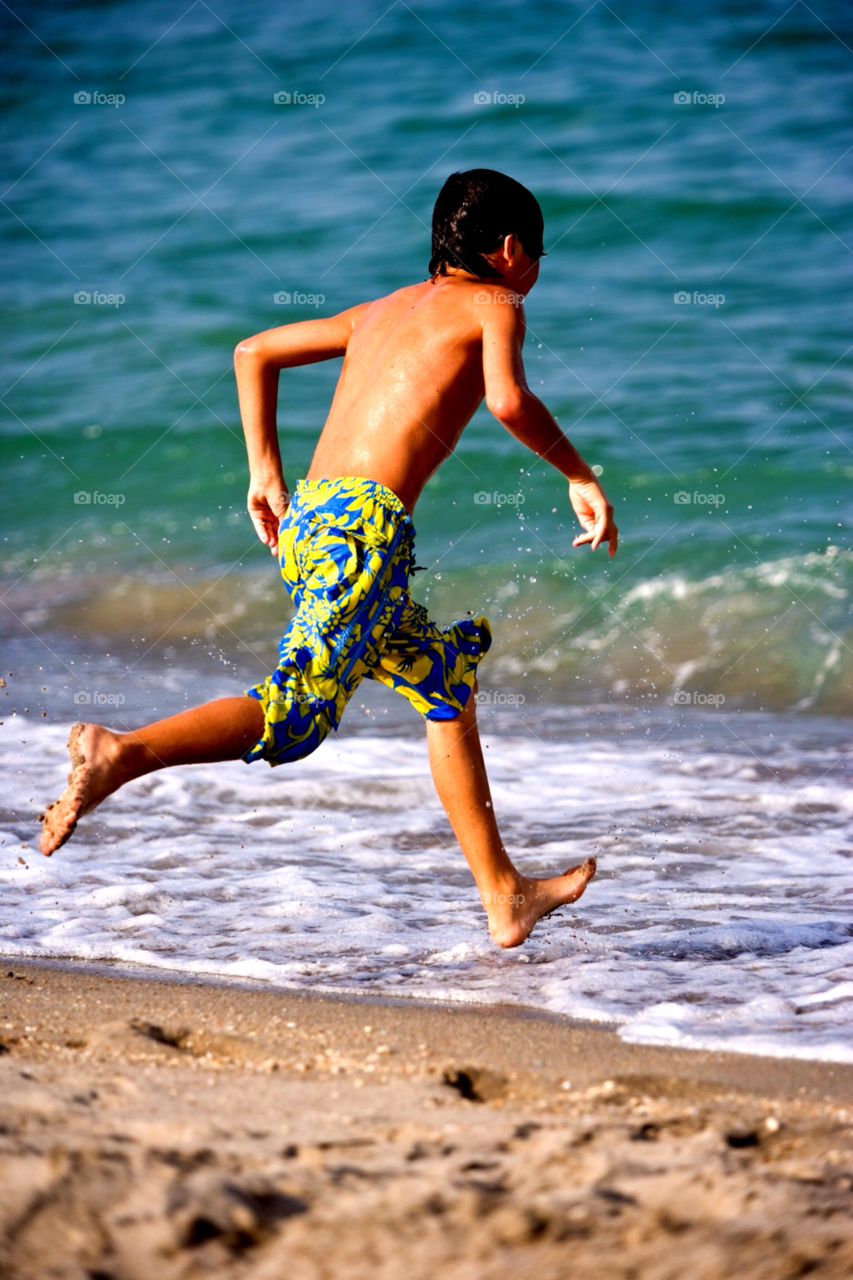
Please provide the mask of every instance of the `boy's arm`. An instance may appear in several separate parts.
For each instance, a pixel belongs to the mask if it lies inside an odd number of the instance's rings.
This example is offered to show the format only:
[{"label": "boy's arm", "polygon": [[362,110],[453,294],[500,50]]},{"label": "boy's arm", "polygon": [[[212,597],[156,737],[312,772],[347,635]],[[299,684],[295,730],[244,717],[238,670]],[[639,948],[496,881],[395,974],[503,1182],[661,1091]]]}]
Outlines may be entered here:
[{"label": "boy's arm", "polygon": [[590,542],[594,551],[602,541],[608,542],[610,557],[616,554],[619,533],[613,519],[613,510],[590,467],[579,455],[542,402],[531,392],[527,384],[521,353],[525,330],[524,312],[521,305],[496,300],[488,309],[483,328],[483,362],[486,404],[489,410],[516,438],[562,473],[569,480],[569,498],[584,532],[572,541],[575,547]]},{"label": "boy's arm", "polygon": [[234,352],[235,373],[250,471],[250,483],[247,502],[249,514],[260,540],[269,546],[273,555],[277,555],[278,525],[290,499],[283,473],[276,423],[279,370],[344,356],[356,321],[369,303],[365,303],[332,317],[290,324],[265,331],[239,343]]}]

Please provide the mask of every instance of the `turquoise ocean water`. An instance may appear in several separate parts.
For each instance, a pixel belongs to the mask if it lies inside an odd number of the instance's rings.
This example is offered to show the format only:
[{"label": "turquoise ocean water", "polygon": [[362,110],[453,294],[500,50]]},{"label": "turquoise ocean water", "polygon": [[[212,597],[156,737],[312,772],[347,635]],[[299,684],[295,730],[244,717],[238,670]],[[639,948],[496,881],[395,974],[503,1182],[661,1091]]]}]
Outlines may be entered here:
[{"label": "turquoise ocean water", "polygon": [[[518,808],[513,837],[532,859],[611,849],[600,883],[615,885],[635,855],[694,905],[652,894],[627,948],[648,928],[679,939],[674,971],[696,986],[689,941],[761,1000],[787,1000],[783,972],[799,973],[829,1030],[804,1032],[802,1012],[766,1013],[772,1050],[836,1054],[850,898],[849,717],[853,710],[851,340],[853,13],[848,5],[483,4],[144,3],[26,4],[4,12],[4,390],[0,406],[3,490],[0,631],[3,646],[9,921],[2,935],[10,952],[99,955],[246,973],[256,960],[230,937],[171,951],[152,920],[166,912],[127,910],[138,945],[93,923],[73,892],[54,931],[54,871],[27,861],[35,811],[61,773],[60,736],[81,711],[124,727],[257,681],[272,664],[288,604],[244,511],[246,472],[230,355],[238,339],[276,324],[333,312],[426,276],[432,202],[449,171],[476,166],[504,169],[533,189],[545,210],[547,259],[528,303],[527,376],[601,477],[621,524],[619,556],[577,550],[563,482],[480,411],[419,503],[417,593],[440,620],[482,610],[494,621],[497,642],[483,673],[483,725],[505,752],[521,751],[558,832],[544,841]],[[474,958],[451,958],[481,926],[442,936],[430,992],[471,999],[474,990],[519,999],[589,1016],[628,1018],[630,1003],[573,1005],[560,987],[559,928],[549,928],[534,983],[523,983],[521,962],[502,957],[492,986]],[[288,479],[304,476],[338,373],[335,362],[282,375],[279,424]],[[664,1005],[691,1012],[650,1016],[643,1036],[732,1038],[707,984],[684,1005],[641,951]],[[427,792],[386,827],[362,823],[362,837],[392,854],[447,834]],[[357,699],[341,742],[368,732],[408,743],[419,725],[373,688]],[[152,846],[144,809],[112,828],[106,807],[67,860]],[[734,849],[750,892],[736,907],[688,869],[693,856],[721,866]],[[557,777],[587,766],[595,742],[616,771],[597,810],[595,770],[570,816]],[[760,910],[776,940],[707,943],[706,929],[732,930],[732,916],[748,921]],[[585,927],[621,946],[622,913],[602,889]],[[345,986],[356,978],[324,942],[311,979]],[[379,989],[401,979],[392,954],[357,977]],[[226,766],[229,787],[273,787],[273,781]],[[464,871],[435,868],[436,883],[471,895]],[[357,809],[355,771],[339,805],[348,827]],[[770,995],[757,974],[770,953],[781,957]],[[628,806],[616,782],[620,758],[631,777]],[[808,866],[817,878],[798,902],[798,877]],[[655,818],[644,801],[666,776]],[[370,902],[389,888],[376,868]],[[670,763],[649,749],[665,737]]]}]

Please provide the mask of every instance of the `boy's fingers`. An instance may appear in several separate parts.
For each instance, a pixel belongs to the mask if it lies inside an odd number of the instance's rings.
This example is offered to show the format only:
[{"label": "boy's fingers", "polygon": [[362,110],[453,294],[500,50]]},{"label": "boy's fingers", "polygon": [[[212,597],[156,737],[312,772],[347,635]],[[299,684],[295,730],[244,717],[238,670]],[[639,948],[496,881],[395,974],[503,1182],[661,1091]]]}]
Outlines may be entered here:
[{"label": "boy's fingers", "polygon": [[269,548],[273,556],[277,556],[279,518],[274,511],[268,499],[264,498],[249,499],[248,512],[254,528],[260,541]]},{"label": "boy's fingers", "polygon": [[596,550],[600,544],[606,531],[606,517],[603,515],[599,517],[593,532],[592,551]]},{"label": "boy's fingers", "polygon": [[588,543],[592,544],[591,550],[595,550],[605,538],[609,543],[609,553],[611,557],[616,553],[618,542],[618,532],[614,527],[608,536],[606,520],[602,519],[596,526],[594,530],[577,536],[573,541],[572,546],[577,547]]},{"label": "boy's fingers", "polygon": [[270,533],[266,523],[261,516],[250,510],[250,518],[257,535],[262,543],[266,545],[270,545]]}]

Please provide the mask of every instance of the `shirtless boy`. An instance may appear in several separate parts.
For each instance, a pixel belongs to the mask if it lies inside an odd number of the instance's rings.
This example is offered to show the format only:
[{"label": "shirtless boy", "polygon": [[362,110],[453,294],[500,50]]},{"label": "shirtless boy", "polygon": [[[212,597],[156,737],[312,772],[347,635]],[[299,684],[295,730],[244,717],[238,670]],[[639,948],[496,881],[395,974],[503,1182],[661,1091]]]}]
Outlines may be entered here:
[{"label": "shirtless boy", "polygon": [[[72,770],[66,792],[46,811],[40,849],[49,856],[71,836],[79,819],[128,781],[165,767],[245,758],[278,764],[308,756],[337,724],[361,678],[375,678],[403,693],[425,717],[430,765],[436,788],[480,892],[493,941],[506,948],[521,944],[542,916],[579,898],[596,870],[593,858],[555,878],[533,879],[516,870],[502,843],[495,817],[476,722],[476,673],[491,641],[488,621],[469,618],[440,630],[408,594],[408,580],[414,561],[412,512],[426,482],[452,451],[482,399],[500,424],[569,480],[568,496],[584,532],[572,543],[618,548],[612,509],[592,472],[527,385],[521,356],[525,325],[522,300],[537,281],[544,223],[538,203],[526,188],[497,171],[480,169],[451,175],[435,202],[430,278],[332,317],[290,324],[261,333],[236,347],[235,368],[250,471],[248,510],[259,537],[277,558],[297,610],[279,647],[279,668],[246,696],[222,698],[132,732],[117,733],[95,724],[75,724],[69,739]],[[291,498],[284,478],[276,426],[279,370],[343,357],[341,376],[307,476]]]}]

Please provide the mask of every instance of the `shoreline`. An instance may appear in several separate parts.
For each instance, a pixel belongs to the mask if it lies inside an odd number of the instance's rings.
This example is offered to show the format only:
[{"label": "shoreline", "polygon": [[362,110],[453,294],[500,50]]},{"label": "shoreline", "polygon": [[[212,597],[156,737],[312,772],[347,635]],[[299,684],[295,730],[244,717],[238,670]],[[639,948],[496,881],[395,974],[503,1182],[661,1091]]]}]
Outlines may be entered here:
[{"label": "shoreline", "polygon": [[[185,1004],[206,1007],[206,1018],[214,1017],[217,1004],[238,993],[257,1006],[255,1034],[263,1021],[262,1010],[291,1002],[305,1021],[317,1026],[331,1018],[345,1027],[359,1023],[370,1009],[391,1011],[400,1034],[414,1035],[426,1020],[439,1023],[460,1052],[479,1045],[492,1059],[504,1061],[507,1041],[517,1050],[524,1022],[538,1025],[544,1046],[539,1052],[540,1067],[527,1073],[540,1079],[542,1089],[547,1088],[548,1072],[560,1074],[561,1055],[567,1053],[571,1063],[581,1054],[580,1076],[586,1081],[591,1072],[634,1070],[680,1076],[693,1082],[741,1089],[781,1098],[796,1094],[853,1106],[853,1065],[826,1060],[628,1042],[619,1037],[616,1024],[588,1021],[522,1004],[463,1001],[272,986],[252,979],[151,969],[122,962],[6,957],[0,951],[0,976],[10,969],[33,973],[50,972],[72,978],[75,986],[122,983],[135,984],[140,1000],[154,999],[161,1008],[166,997],[161,988],[180,988],[185,998],[172,1000],[173,1017]],[[489,1022],[507,1023],[504,1033],[491,1044]],[[465,1022],[478,1024],[476,1035],[464,1026]],[[275,1042],[267,1028],[266,1037],[271,1047]],[[194,999],[187,994],[191,990],[200,994]]]},{"label": "shoreline", "polygon": [[853,1066],[628,1044],[608,1029],[517,1006],[462,1005],[261,988],[256,984],[103,971],[109,966],[13,959],[0,961],[0,1266],[15,1280],[108,1276],[113,1280],[189,1280],[205,1274],[256,1280],[398,1280],[445,1280],[564,1280],[564,1276],[712,1280],[732,1273],[749,1280],[814,1272],[838,1280],[853,1267]]}]

